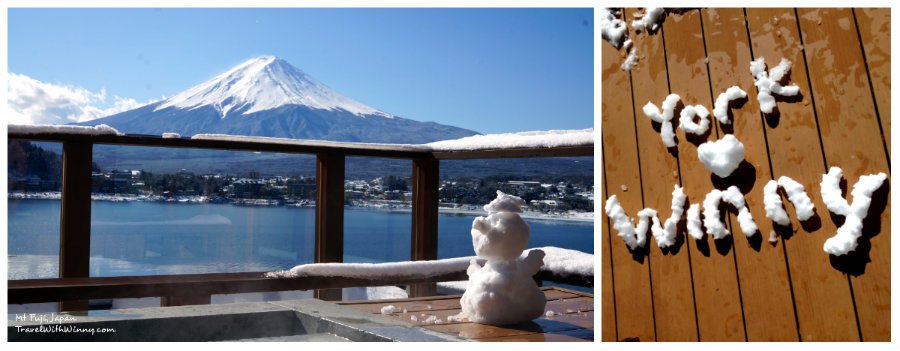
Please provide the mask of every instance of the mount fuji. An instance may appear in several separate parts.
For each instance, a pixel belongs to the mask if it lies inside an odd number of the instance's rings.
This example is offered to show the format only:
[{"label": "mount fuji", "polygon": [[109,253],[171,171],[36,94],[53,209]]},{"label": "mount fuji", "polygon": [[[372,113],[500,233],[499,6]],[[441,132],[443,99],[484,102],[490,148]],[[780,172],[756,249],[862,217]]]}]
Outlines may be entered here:
[{"label": "mount fuji", "polygon": [[479,134],[471,130],[429,122],[421,122],[396,116],[360,103],[333,90],[306,73],[283,60],[273,56],[262,56],[245,61],[224,73],[162,101],[125,112],[79,124],[88,126],[107,124],[125,133],[146,134],[178,133],[184,136],[205,133],[211,133],[340,141],[394,143],[425,143],[433,141],[459,138]]}]

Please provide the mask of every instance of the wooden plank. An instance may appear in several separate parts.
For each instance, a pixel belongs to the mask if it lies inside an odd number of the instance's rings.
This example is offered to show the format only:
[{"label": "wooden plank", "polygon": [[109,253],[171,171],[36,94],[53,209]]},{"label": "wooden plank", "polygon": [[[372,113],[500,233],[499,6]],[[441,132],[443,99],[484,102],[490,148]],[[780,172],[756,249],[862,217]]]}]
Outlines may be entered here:
[{"label": "wooden plank", "polygon": [[[734,179],[734,184],[741,188],[750,211],[759,228],[759,234],[748,239],[739,231],[731,231],[736,241],[733,247],[739,274],[741,298],[744,313],[746,333],[748,341],[798,341],[798,335],[788,272],[783,245],[768,243],[769,234],[774,230],[772,221],[766,218],[761,190],[769,180],[773,179],[769,166],[769,159],[762,116],[760,114],[754,80],[748,69],[751,59],[750,47],[743,9],[737,8],[703,9],[702,15],[708,59],[709,77],[714,98],[732,86],[737,86],[746,91],[748,96],[744,103],[738,102],[732,110],[731,125],[723,125],[714,119],[721,131],[733,132],[734,136],[744,144],[746,160],[751,167]],[[730,223],[737,224],[733,216]]]},{"label": "wooden plank", "polygon": [[[689,240],[684,254],[678,255],[683,259],[691,259],[691,265],[681,264],[685,268],[689,267],[693,278],[699,341],[744,341],[745,337],[733,248],[734,235],[714,242],[708,235],[699,241]],[[679,15],[671,15],[667,17],[663,31],[666,45],[666,58],[671,92],[681,95],[683,105],[704,105],[711,111],[712,97],[709,88],[709,79],[705,62],[704,43],[699,10],[691,10]],[[711,123],[709,133],[703,136],[688,135],[680,127],[676,133],[678,137],[678,157],[681,180],[684,191],[692,203],[700,203],[705,195],[712,189],[717,177],[704,167],[696,155],[698,146],[706,141],[718,139],[721,135],[715,130],[715,125]],[[717,186],[724,189],[728,181],[720,181]],[[689,305],[685,305],[680,313],[687,313]],[[683,283],[690,283],[689,279],[683,279]],[[663,205],[656,208],[668,208]],[[663,297],[669,293],[663,292]]]},{"label": "wooden plank", "polygon": [[230,150],[312,154],[336,152],[352,156],[364,156],[407,159],[430,158],[431,154],[428,148],[412,145],[375,144],[293,139],[286,139],[252,140],[248,139],[230,140],[210,140],[183,138],[163,138],[157,135],[82,135],[51,133],[24,134],[20,133],[9,133],[8,138],[13,139],[22,139],[40,141],[69,141],[90,142],[96,144],[146,146]]},{"label": "wooden plank", "polygon": [[831,267],[822,249],[827,233],[834,233],[836,229],[833,222],[824,218],[828,215],[820,196],[816,195],[824,168],[824,163],[813,106],[819,100],[812,101],[795,13],[793,9],[746,9],[754,59],[764,57],[769,67],[773,67],[784,57],[794,63],[789,82],[800,87],[802,101],[780,101],[777,105],[779,114],[766,115],[766,133],[769,145],[772,173],[775,177],[788,176],[802,184],[813,202],[817,215],[811,220],[801,224],[796,219],[790,205],[785,204],[791,217],[791,232],[786,235],[783,242],[787,255],[801,341],[858,340],[853,304],[847,279]]},{"label": "wooden plank", "polygon": [[[625,211],[634,216],[642,208],[640,167],[637,153],[638,149],[635,130],[629,75],[619,69],[621,57],[615,48],[603,42],[602,47],[602,127],[602,151],[605,174],[604,199],[616,194]],[[603,241],[604,245],[609,244],[614,280],[617,338],[634,337],[649,341],[655,340],[652,300],[648,260],[644,252],[631,253],[624,242],[610,232],[611,226],[608,217],[605,225],[601,227],[604,237],[612,239]]]},{"label": "wooden plank", "polygon": [[520,335],[491,338],[486,338],[476,339],[477,341],[484,342],[588,342],[593,341],[594,331],[590,329],[583,329],[577,329],[551,333],[543,333]]},{"label": "wooden plank", "polygon": [[[880,138],[881,134],[861,50],[847,50],[859,47],[853,15],[850,9],[799,9],[799,19],[817,112],[821,136],[828,165],[842,167],[847,183],[848,192],[859,176],[890,171]],[[864,341],[890,341],[890,207],[887,197],[887,186],[874,195],[869,217],[864,224],[864,235],[858,248],[850,254],[839,257],[830,257],[831,268],[850,275],[860,331]],[[835,232],[824,232],[823,240]]]},{"label": "wooden plank", "polygon": [[[412,191],[413,195],[412,210],[411,259],[415,261],[422,260],[436,260],[438,248],[438,212],[440,183],[439,178],[439,161],[435,159],[424,159],[420,160],[413,160],[412,179]],[[414,297],[436,295],[436,283],[411,285],[409,296]]]},{"label": "wooden plank", "polygon": [[195,295],[178,295],[166,296],[162,297],[161,302],[162,307],[178,306],[193,305],[205,305],[211,303],[211,295]]},{"label": "wooden plank", "polygon": [[[601,257],[602,263],[600,264],[601,272],[601,341],[606,342],[612,342],[617,341],[616,334],[615,296],[613,285],[613,271],[612,267],[613,263],[611,253],[611,236],[606,222],[601,225]],[[606,176],[604,171],[603,178],[605,180]],[[599,45],[607,45],[604,42]],[[604,183],[603,188],[607,188]]]},{"label": "wooden plank", "polygon": [[[642,107],[649,101],[659,106],[669,93],[669,79],[666,67],[666,49],[663,36],[664,28],[653,34],[642,34],[634,38],[635,46],[641,60],[631,73],[633,88],[633,107],[638,141],[644,206],[650,208],[659,209],[663,218],[670,214],[666,209],[671,209],[671,195],[674,185],[679,184],[679,157],[675,156],[675,149],[670,150],[662,143],[658,124],[652,122],[642,113]],[[650,269],[652,280],[656,339],[660,341],[697,341],[698,334],[688,246],[682,234],[674,247],[661,252],[653,239],[648,240]],[[637,9],[626,9],[629,23]],[[619,334],[621,340],[632,336]],[[641,336],[640,341],[647,340]]]},{"label": "wooden plank", "polygon": [[[71,141],[63,143],[62,164],[62,189],[60,220],[59,277],[64,278],[81,278],[89,276],[90,251],[91,185],[92,144],[88,142],[77,142]],[[87,311],[87,300],[83,301],[67,301],[60,304],[60,311]]]},{"label": "wooden plank", "polygon": [[[317,186],[315,237],[315,263],[336,262],[343,262],[343,228],[345,155],[336,153],[317,154],[317,172],[316,176]],[[328,291],[316,290],[315,294],[316,298],[332,301],[341,299],[341,290]]]},{"label": "wooden plank", "polygon": [[465,279],[465,272],[457,272],[427,278],[398,276],[374,279],[314,276],[295,278],[266,278],[263,272],[245,273],[191,274],[182,275],[138,276],[44,279],[8,280],[8,303],[17,304],[86,299],[131,298],[184,295],[187,291],[194,295],[226,294],[256,292],[306,290],[321,288],[327,289],[351,287],[379,286],[438,281],[452,281]]},{"label": "wooden plank", "polygon": [[873,93],[878,112],[885,144],[886,144],[888,157],[890,157],[891,104],[890,93],[891,82],[890,65],[891,52],[890,45],[890,8],[864,8],[862,9],[853,9],[857,24],[857,28],[860,36]]}]

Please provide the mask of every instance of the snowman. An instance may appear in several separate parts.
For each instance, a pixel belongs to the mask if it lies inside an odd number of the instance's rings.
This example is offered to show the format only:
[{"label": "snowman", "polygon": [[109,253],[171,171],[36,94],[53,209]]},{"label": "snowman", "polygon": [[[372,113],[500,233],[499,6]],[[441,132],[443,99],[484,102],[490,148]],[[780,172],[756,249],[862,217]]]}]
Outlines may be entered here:
[{"label": "snowman", "polygon": [[520,257],[529,242],[530,230],[528,225],[519,215],[525,203],[521,198],[497,191],[497,198],[483,207],[490,214],[486,217],[477,217],[473,222],[471,233],[474,249],[478,257],[485,260],[483,267],[473,258],[467,270],[469,278],[468,286],[461,300],[463,314],[472,322],[494,325],[513,324],[532,320],[542,315],[546,304],[545,296],[532,278],[539,270],[543,264],[544,251],[538,250],[530,250],[527,256]]}]

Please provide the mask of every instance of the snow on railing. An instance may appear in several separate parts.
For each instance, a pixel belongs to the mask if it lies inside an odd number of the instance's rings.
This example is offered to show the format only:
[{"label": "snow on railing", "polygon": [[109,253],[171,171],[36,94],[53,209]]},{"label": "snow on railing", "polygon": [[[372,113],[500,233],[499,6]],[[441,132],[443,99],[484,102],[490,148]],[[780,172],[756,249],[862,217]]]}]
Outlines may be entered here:
[{"label": "snow on railing", "polygon": [[53,133],[60,134],[83,135],[117,135],[119,136],[126,135],[107,125],[103,124],[95,126],[83,126],[61,125],[22,125],[10,124],[8,127],[8,133],[17,134],[46,134]]},{"label": "snow on railing", "polygon": [[[458,272],[465,271],[473,259],[478,260],[481,265],[485,262],[475,256],[425,261],[413,261],[378,263],[316,263],[299,265],[289,270],[266,273],[266,277],[276,277],[287,278],[317,276],[354,278],[368,278],[372,279],[390,277],[423,278]],[[594,276],[594,255],[578,251],[554,247],[536,248],[545,251],[544,263],[542,270],[551,272],[556,275],[563,276],[569,275]],[[528,249],[521,254],[524,258],[532,249]]]},{"label": "snow on railing", "polygon": [[[594,129],[590,128],[581,130],[564,130],[534,131],[514,133],[477,135],[457,139],[438,141],[425,144],[402,144],[347,142],[305,139],[299,139],[220,134],[198,134],[191,136],[192,140],[241,142],[280,145],[292,145],[381,150],[394,150],[420,152],[442,151],[442,152],[531,148],[544,148],[590,146],[594,145]],[[128,136],[107,125],[99,125],[94,127],[62,125],[8,125],[8,133],[13,134],[25,134],[30,135],[49,134],[96,135],[107,135]],[[180,133],[164,133],[162,137],[167,139],[180,138]]]}]

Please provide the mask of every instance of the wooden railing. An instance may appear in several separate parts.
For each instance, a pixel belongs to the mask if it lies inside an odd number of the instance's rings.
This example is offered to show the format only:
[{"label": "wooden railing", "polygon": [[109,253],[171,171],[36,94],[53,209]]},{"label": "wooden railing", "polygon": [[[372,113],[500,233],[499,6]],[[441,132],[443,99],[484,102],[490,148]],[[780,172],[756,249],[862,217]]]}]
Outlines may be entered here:
[{"label": "wooden railing", "polygon": [[[410,279],[403,277],[370,280],[320,277],[292,278],[264,278],[261,273],[237,273],[89,278],[92,150],[95,144],[272,152],[316,155],[316,186],[315,263],[342,262],[343,250],[344,172],[346,156],[359,156],[407,159],[412,161],[412,205],[411,260],[437,260],[437,245],[440,160],[499,158],[593,156],[594,145],[542,148],[516,148],[470,151],[433,151],[411,145],[382,145],[294,140],[289,142],[244,139],[236,140],[212,140],[181,138],[165,138],[149,135],[91,135],[56,133],[10,133],[8,138],[63,143],[59,279],[9,280],[9,304],[55,301],[61,301],[60,311],[78,311],[87,309],[87,299],[126,297],[163,296],[163,305],[208,304],[210,294],[315,289],[315,297],[327,300],[340,300],[340,288],[349,287],[410,284],[410,296],[435,295],[435,282],[466,279],[462,272],[424,279]],[[593,277],[579,277],[572,282],[593,282]],[[552,274],[544,272],[543,276],[552,278]]]}]

